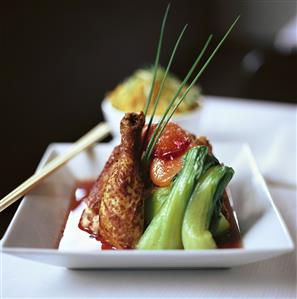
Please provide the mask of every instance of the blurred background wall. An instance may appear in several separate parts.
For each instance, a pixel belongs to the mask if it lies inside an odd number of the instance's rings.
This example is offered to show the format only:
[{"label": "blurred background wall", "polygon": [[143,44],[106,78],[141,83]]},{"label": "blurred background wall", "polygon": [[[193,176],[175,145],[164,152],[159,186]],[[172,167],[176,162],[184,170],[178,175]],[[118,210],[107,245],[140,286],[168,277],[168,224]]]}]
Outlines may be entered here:
[{"label": "blurred background wall", "polygon": [[[2,146],[0,151],[1,177],[0,197],[2,197],[32,174],[42,154],[49,143],[61,141],[72,142],[101,120],[100,102],[106,93],[138,67],[149,65],[153,60],[162,16],[168,1],[159,0],[139,1],[18,1],[1,1],[0,17],[1,27],[1,57],[0,122]],[[296,103],[297,95],[296,79],[297,63],[296,1],[239,1],[217,0],[209,1],[187,0],[175,0],[172,4],[161,61],[165,65],[179,31],[185,22],[189,22],[189,27],[172,69],[176,75],[183,77],[209,34],[214,33],[217,41],[232,22],[237,15],[241,13],[241,19],[238,25],[200,81],[204,93],[229,97],[240,97],[261,100]],[[0,236],[4,231],[10,218],[16,209],[15,205],[1,214]]]}]

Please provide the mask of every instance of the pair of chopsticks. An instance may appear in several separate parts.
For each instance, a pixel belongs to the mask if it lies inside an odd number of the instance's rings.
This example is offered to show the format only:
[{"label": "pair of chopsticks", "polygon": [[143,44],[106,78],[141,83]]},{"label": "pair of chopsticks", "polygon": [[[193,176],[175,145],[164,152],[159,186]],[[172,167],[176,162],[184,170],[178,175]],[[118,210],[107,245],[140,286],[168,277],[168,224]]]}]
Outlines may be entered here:
[{"label": "pair of chopsticks", "polygon": [[105,123],[100,123],[83,136],[77,141],[73,145],[67,152],[55,158],[38,171],[32,176],[25,181],[14,190],[2,199],[0,201],[0,212],[2,211],[15,202],[35,187],[46,177],[62,166],[76,155],[85,150],[96,142],[101,140],[108,136],[110,132],[109,126]]}]

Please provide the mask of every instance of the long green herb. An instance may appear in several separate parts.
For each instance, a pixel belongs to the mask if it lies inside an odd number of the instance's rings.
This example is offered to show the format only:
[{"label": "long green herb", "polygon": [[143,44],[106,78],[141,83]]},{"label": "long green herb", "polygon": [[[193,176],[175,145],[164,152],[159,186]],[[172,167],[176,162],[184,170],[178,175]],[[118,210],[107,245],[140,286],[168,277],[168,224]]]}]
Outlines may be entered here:
[{"label": "long green herb", "polygon": [[150,104],[153,91],[155,83],[160,56],[162,46],[164,31],[167,18],[170,7],[170,2],[167,6],[163,19],[158,43],[156,56],[154,66],[154,71],[153,78],[150,90],[146,103],[144,110],[144,114],[146,117],[148,110]]},{"label": "long green herb", "polygon": [[207,40],[197,57],[191,68],[184,79],[181,83],[175,95],[172,99],[165,111],[160,121],[157,126],[154,130],[150,139],[146,150],[144,154],[143,161],[145,166],[145,168],[149,161],[149,158],[147,158],[148,154],[149,151],[152,146],[158,132],[163,122],[173,105],[176,99],[177,99],[181,92],[184,87],[187,83],[194,71],[197,65],[201,59],[209,44],[212,38],[212,35],[210,35]]},{"label": "long green herb", "polygon": [[188,25],[187,23],[182,30],[178,38],[173,50],[167,66],[163,77],[156,97],[155,102],[151,116],[145,133],[144,142],[145,143],[149,131],[154,118],[155,113],[158,105],[163,88],[169,71],[176,52],[181,40],[184,33]]},{"label": "long green herb", "polygon": [[[150,159],[153,150],[159,138],[163,132],[166,126],[178,107],[187,95],[190,90],[200,77],[210,62],[221,46],[234,27],[238,20],[239,20],[240,16],[238,16],[232,24],[219,43],[207,60],[202,67],[198,73],[184,93],[169,115],[166,120],[164,120],[166,116],[162,118],[162,119],[159,124],[161,123],[160,127],[157,126],[155,130],[157,132],[155,136],[157,137],[153,138],[151,138],[148,146],[146,151],[144,155],[144,161],[145,165],[147,165]],[[173,105],[175,100],[178,96],[180,92],[180,88],[174,97],[174,101],[171,101],[166,111],[171,109]],[[161,125],[162,125],[162,126],[161,130],[160,128]]]}]

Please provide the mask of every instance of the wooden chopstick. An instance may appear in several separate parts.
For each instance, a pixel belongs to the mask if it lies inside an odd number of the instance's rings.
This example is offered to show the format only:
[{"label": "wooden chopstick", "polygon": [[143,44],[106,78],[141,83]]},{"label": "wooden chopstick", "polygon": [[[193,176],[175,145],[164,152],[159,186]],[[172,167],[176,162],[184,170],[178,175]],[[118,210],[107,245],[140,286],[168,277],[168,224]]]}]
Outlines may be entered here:
[{"label": "wooden chopstick", "polygon": [[44,166],[43,168],[39,170],[14,190],[4,197],[0,202],[0,212],[5,209],[16,201],[30,191],[40,183],[43,179],[62,166],[71,159],[79,153],[83,151],[89,147],[97,141],[101,140],[106,137],[110,133],[110,129],[106,123],[100,123],[83,136],[77,141],[73,145],[67,152],[55,158]]}]

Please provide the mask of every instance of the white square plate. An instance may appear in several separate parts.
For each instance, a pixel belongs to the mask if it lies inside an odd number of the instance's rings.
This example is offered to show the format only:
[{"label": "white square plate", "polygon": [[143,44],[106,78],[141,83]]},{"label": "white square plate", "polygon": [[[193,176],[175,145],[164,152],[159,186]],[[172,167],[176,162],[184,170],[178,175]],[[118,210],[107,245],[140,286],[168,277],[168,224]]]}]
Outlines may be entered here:
[{"label": "white square plate", "polygon": [[[108,250],[101,251],[87,248],[83,250],[71,249],[57,250],[58,240],[69,213],[69,204],[76,180],[94,179],[98,175],[113,147],[111,144],[99,144],[89,151],[80,154],[63,167],[48,178],[37,188],[26,197],[20,205],[4,237],[2,244],[2,251],[6,253],[36,261],[71,268],[204,268],[217,268],[238,266],[274,257],[292,251],[294,246],[286,227],[272,200],[264,180],[259,171],[248,145],[240,143],[214,143],[215,154],[221,162],[234,167],[235,175],[230,184],[230,188],[243,240],[243,248],[235,249],[193,250],[166,250],[160,251],[120,250],[116,251]],[[72,144],[52,144],[48,148],[40,163],[39,168],[56,156],[68,149]]]}]

